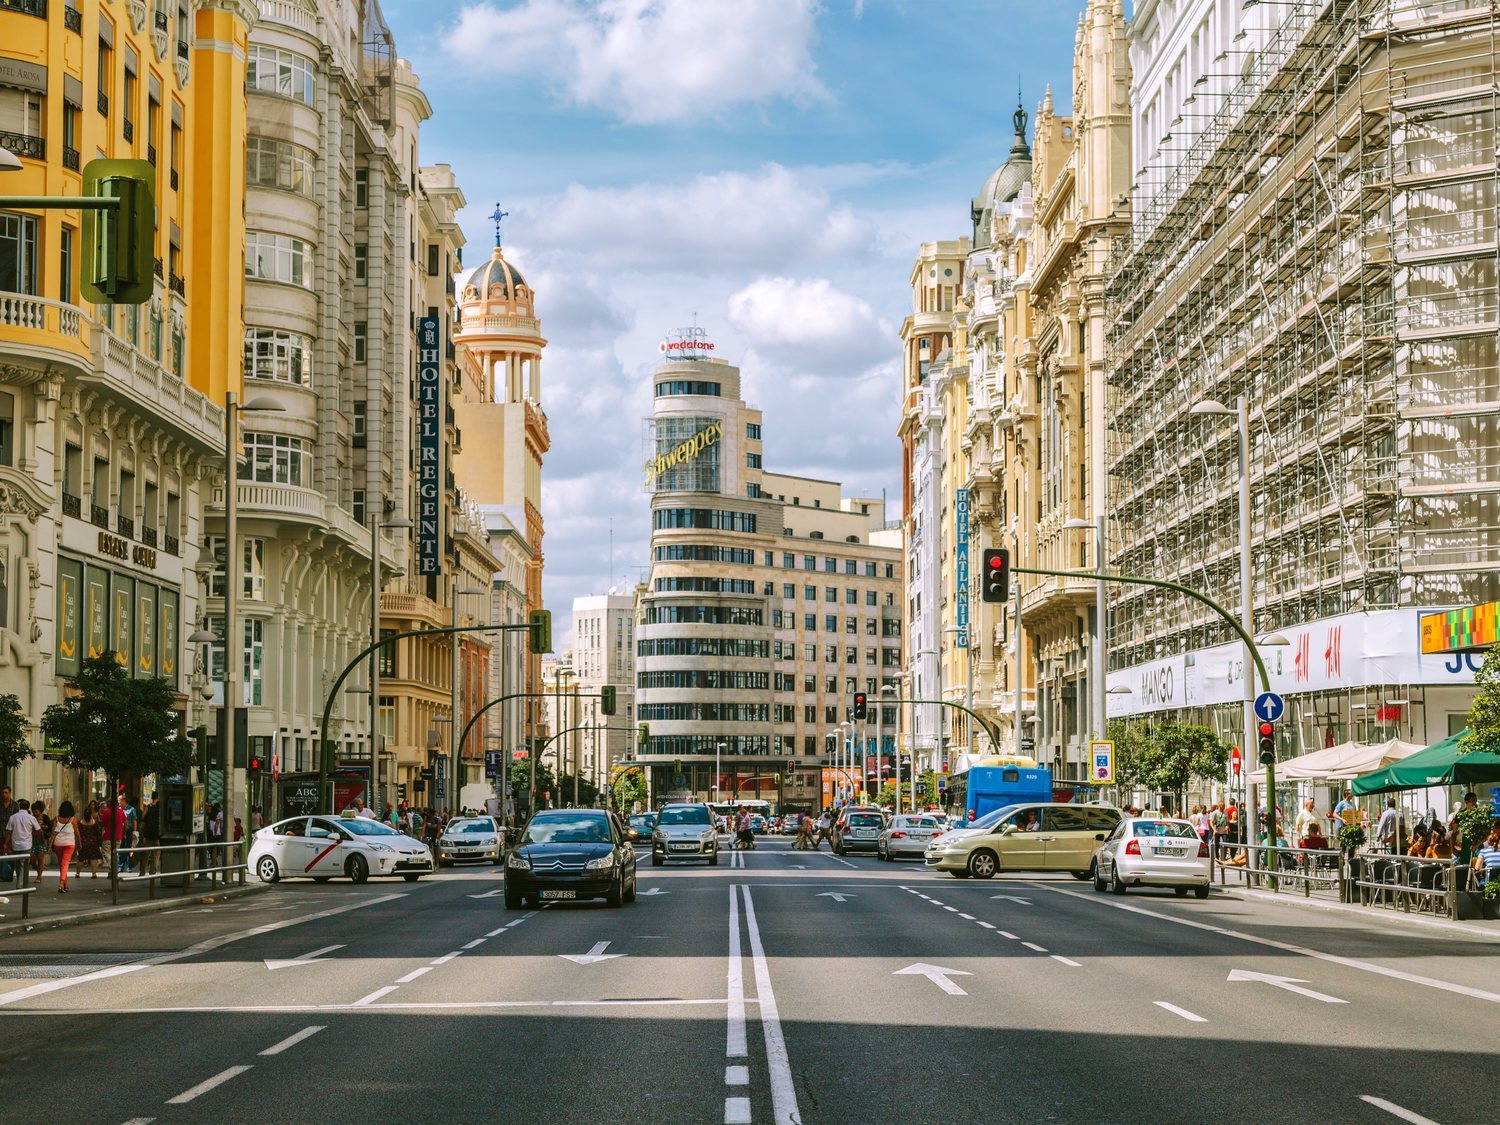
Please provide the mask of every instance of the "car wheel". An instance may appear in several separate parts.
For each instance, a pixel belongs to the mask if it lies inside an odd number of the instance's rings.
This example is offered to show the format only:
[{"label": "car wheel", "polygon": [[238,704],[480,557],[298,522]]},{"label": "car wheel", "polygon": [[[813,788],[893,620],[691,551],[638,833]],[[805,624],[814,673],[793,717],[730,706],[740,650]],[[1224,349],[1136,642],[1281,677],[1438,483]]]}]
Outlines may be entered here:
[{"label": "car wheel", "polygon": [[1184,897],[1187,895],[1189,888],[1185,887],[1173,887],[1175,897]]},{"label": "car wheel", "polygon": [[279,868],[275,859],[270,854],[261,857],[256,866],[256,872],[261,881],[268,883],[277,883],[280,877]]},{"label": "car wheel", "polygon": [[514,891],[507,887],[504,896],[505,905],[506,909],[512,910],[521,909],[524,904],[524,896],[518,891]]},{"label": "car wheel", "polygon": [[991,879],[998,872],[998,860],[996,854],[986,849],[980,849],[972,854],[967,865],[968,873],[975,878],[984,879]]},{"label": "car wheel", "polygon": [[632,903],[636,901],[637,891],[637,884],[634,876],[632,875],[624,893],[624,901],[628,903]]},{"label": "car wheel", "polygon": [[332,876],[318,876],[314,877],[313,882],[320,884],[324,884],[329,882]]},{"label": "car wheel", "polygon": [[1201,900],[1209,898],[1210,887],[1207,885],[1202,885],[1194,888],[1195,897]]},{"label": "car wheel", "polygon": [[709,866],[718,866],[718,853],[716,852],[709,857],[708,862]]},{"label": "car wheel", "polygon": [[622,906],[624,899],[624,877],[623,873],[616,882],[606,894],[606,902],[609,907],[616,908]]},{"label": "car wheel", "polygon": [[1126,885],[1120,876],[1117,863],[1112,866],[1111,875],[1110,889],[1114,894],[1121,895],[1125,894],[1127,889]]},{"label": "car wheel", "polygon": [[1104,892],[1107,888],[1107,884],[1096,860],[1092,867],[1092,879],[1093,887],[1096,892]]},{"label": "car wheel", "polygon": [[356,884],[362,884],[366,882],[369,875],[368,864],[364,857],[356,854],[350,857],[346,870],[352,882]]},{"label": "car wheel", "polygon": [[651,860],[653,866],[658,867],[662,866],[664,862],[664,858],[653,854]]},{"label": "car wheel", "polygon": [[403,873],[403,878],[406,882],[415,883],[420,877],[420,873]]}]

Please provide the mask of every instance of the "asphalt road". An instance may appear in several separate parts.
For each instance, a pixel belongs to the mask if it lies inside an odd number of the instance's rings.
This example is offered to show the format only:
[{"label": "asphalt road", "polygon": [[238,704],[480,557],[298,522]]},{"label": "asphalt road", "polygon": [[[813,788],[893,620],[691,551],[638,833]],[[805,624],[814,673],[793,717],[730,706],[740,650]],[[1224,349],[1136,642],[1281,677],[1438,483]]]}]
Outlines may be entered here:
[{"label": "asphalt road", "polygon": [[957,881],[906,863],[796,852],[776,839],[745,855],[726,853],[719,867],[641,865],[639,901],[620,909],[581,903],[507,912],[497,869],[450,871],[418,883],[285,883],[252,898],[6,939],[0,945],[0,1060],[10,1109],[28,1104],[41,1119],[114,1123],[210,1121],[821,1122],[1491,1122],[1500,1119],[1500,942],[1454,929],[1219,896],[1201,902],[1152,891],[1103,896],[1066,876]]}]

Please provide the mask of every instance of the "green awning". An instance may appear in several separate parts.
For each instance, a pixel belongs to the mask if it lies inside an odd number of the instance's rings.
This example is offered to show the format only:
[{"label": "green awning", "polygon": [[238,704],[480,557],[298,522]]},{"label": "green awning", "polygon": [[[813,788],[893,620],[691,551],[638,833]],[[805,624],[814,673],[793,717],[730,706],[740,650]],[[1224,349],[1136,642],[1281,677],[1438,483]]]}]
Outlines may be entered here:
[{"label": "green awning", "polygon": [[1413,754],[1401,761],[1355,779],[1352,783],[1354,793],[1361,796],[1398,790],[1500,781],[1500,754],[1485,751],[1463,752],[1461,742],[1470,732],[1465,730]]}]

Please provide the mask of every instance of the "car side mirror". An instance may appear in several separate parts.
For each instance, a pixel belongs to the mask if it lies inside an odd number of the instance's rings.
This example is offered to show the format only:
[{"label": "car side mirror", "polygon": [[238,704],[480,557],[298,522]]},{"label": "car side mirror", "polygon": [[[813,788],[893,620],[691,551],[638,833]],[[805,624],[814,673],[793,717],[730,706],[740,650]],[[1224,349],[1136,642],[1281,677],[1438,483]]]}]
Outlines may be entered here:
[{"label": "car side mirror", "polygon": [[1017,832],[1016,826],[1012,824],[1007,824],[999,829],[999,834],[1005,836],[1013,834]]}]

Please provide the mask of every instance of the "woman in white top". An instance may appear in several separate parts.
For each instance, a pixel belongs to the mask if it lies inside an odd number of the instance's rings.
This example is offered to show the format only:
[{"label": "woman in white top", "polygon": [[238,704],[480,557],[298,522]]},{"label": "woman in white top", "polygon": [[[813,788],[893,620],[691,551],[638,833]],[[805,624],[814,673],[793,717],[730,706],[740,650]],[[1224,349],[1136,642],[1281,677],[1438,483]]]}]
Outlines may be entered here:
[{"label": "woman in white top", "polygon": [[76,823],[76,810],[70,801],[64,800],[59,807],[53,830],[52,847],[57,854],[59,863],[59,893],[68,893],[68,875],[72,856],[78,842]]}]

